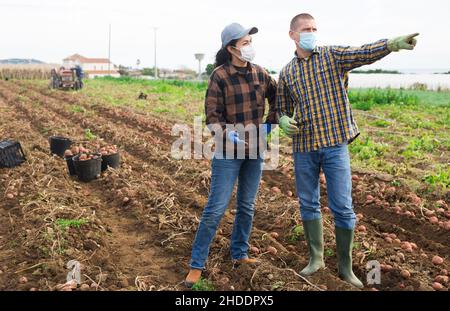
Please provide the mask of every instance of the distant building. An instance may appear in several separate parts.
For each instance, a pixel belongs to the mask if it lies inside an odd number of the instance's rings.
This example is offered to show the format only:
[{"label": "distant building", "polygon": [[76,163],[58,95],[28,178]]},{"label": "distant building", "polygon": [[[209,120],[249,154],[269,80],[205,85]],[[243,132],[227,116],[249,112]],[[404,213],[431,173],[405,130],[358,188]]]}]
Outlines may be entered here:
[{"label": "distant building", "polygon": [[[63,59],[63,66],[68,68],[73,67],[77,64],[81,66],[84,72],[89,78],[109,76],[116,77],[121,77],[117,70],[118,68],[106,58],[88,58],[78,54],[73,55]],[[108,72],[108,66],[110,70]]]}]

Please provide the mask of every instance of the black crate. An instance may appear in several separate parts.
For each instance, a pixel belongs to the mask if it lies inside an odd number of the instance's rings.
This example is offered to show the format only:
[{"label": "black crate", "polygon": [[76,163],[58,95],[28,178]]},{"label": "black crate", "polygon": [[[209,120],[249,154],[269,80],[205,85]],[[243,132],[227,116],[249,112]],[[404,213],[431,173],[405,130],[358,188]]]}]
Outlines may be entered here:
[{"label": "black crate", "polygon": [[0,168],[4,167],[9,168],[14,167],[19,165],[25,161],[25,155],[23,151],[19,142],[8,140],[0,141]]}]

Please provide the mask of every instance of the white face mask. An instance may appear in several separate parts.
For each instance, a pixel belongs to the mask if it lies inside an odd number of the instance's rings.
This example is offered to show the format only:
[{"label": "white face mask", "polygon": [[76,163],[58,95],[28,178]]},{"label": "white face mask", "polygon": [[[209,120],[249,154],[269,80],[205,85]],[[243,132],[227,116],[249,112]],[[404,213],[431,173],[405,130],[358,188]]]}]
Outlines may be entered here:
[{"label": "white face mask", "polygon": [[[252,62],[255,57],[256,53],[252,45],[247,45],[240,48],[241,55],[239,58],[244,61],[248,62]],[[238,50],[240,49],[234,48]]]}]

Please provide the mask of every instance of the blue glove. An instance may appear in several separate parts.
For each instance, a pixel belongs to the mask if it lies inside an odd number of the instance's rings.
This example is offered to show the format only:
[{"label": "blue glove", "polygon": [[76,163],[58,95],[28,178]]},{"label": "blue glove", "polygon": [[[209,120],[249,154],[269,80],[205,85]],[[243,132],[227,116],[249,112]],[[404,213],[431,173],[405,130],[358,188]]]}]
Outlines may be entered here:
[{"label": "blue glove", "polygon": [[245,143],[245,141],[244,141],[239,138],[239,134],[235,131],[230,131],[227,136],[230,141],[235,144],[241,143]]},{"label": "blue glove", "polygon": [[272,124],[268,123],[264,123],[263,125],[265,126],[266,131],[266,135],[269,135],[272,129]]}]

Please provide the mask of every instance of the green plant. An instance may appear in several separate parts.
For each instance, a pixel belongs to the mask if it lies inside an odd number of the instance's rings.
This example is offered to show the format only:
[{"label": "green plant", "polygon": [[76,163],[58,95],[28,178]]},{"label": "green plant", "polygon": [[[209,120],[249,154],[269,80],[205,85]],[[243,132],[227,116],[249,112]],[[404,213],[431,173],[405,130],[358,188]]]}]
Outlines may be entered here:
[{"label": "green plant", "polygon": [[79,228],[83,225],[87,224],[89,222],[85,219],[64,219],[62,218],[55,221],[56,225],[63,230],[64,230],[70,227]]},{"label": "green plant", "polygon": [[391,123],[387,121],[382,119],[379,119],[375,121],[370,123],[372,125],[378,127],[382,127],[384,128],[389,126],[390,124]]},{"label": "green plant", "polygon": [[330,257],[334,256],[334,251],[331,249],[325,249],[324,253],[325,257]]},{"label": "green plant", "polygon": [[366,160],[382,156],[388,149],[387,145],[382,143],[378,143],[371,140],[369,136],[367,136],[364,138],[357,139],[349,145],[349,149],[352,154],[356,157],[361,160]]},{"label": "green plant", "polygon": [[271,289],[272,291],[279,290],[285,285],[285,282],[281,281],[276,281],[271,287]]},{"label": "green plant", "polygon": [[73,112],[80,113],[84,113],[86,111],[84,107],[78,105],[74,105],[73,107],[72,105],[71,111]]},{"label": "green plant", "polygon": [[304,230],[302,226],[300,225],[296,225],[292,230],[291,235],[289,237],[289,241],[294,242],[294,241],[298,241],[301,236],[304,235]]},{"label": "green plant", "polygon": [[387,105],[410,106],[418,106],[418,98],[416,95],[405,92],[388,89],[368,89],[366,90],[351,90],[348,94],[349,100],[353,107],[353,108],[361,110],[371,110],[374,106]]},{"label": "green plant", "polygon": [[200,280],[195,283],[192,287],[192,290],[195,291],[214,291],[214,287],[211,281],[207,280],[208,279],[201,278]]},{"label": "green plant", "polygon": [[86,129],[85,132],[85,136],[87,140],[94,140],[96,137],[97,136],[93,134],[90,129]]},{"label": "green plant", "polygon": [[437,173],[433,174],[430,174],[424,177],[423,180],[424,181],[430,185],[435,186],[441,186],[445,188],[449,188],[450,186],[450,168],[449,166],[446,170],[441,168],[439,169]]}]

